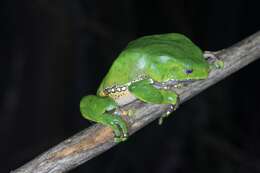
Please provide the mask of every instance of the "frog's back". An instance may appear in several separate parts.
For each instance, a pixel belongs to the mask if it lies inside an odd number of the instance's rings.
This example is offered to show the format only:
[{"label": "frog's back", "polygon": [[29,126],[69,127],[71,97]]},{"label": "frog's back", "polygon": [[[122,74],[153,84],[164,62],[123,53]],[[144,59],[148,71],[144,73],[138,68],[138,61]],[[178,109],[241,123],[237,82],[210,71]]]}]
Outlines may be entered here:
[{"label": "frog's back", "polygon": [[165,63],[166,64],[178,63],[189,64],[195,64],[208,66],[203,58],[202,51],[195,45],[189,39],[183,35],[175,33],[169,33],[171,34],[153,35],[149,36],[145,36],[130,42],[126,48],[118,57],[114,62],[110,69],[108,73],[103,80],[99,88],[98,92],[110,87],[117,85],[123,85],[135,80],[146,75],[147,68],[151,68],[152,66]]}]

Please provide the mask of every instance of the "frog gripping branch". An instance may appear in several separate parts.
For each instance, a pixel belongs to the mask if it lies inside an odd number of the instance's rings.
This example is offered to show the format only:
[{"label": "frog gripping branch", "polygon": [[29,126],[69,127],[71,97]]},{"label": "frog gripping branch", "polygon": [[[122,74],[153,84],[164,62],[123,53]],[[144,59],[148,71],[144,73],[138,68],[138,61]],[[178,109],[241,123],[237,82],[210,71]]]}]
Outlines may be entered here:
[{"label": "frog gripping branch", "polygon": [[[81,111],[87,119],[101,123],[96,124],[78,133],[56,145],[34,159],[15,170],[11,173],[30,173],[34,172],[41,173],[47,173],[51,172],[55,173],[66,172],[78,166],[116,145],[111,139],[113,138],[112,128],[114,128],[114,136],[119,136],[114,139],[120,141],[127,139],[121,134],[127,134],[129,128],[129,134],[133,133],[145,126],[159,116],[168,116],[161,114],[166,114],[168,105],[174,110],[178,105],[158,104],[144,104],[137,100],[143,99],[143,102],[147,102],[146,99],[151,98],[150,94],[144,93],[145,97],[136,98],[132,92],[136,93],[143,90],[138,88],[152,87],[146,84],[150,82],[155,89],[165,92],[165,96],[168,96],[167,92],[173,93],[177,92],[176,96],[180,103],[185,102],[204,90],[257,60],[260,59],[260,30],[245,39],[227,48],[214,52],[203,52],[204,57],[209,66],[209,75],[206,79],[195,81],[198,79],[184,80],[170,80],[169,87],[166,82],[159,82],[146,76],[143,80],[131,80],[130,86],[122,85],[106,85],[111,87],[103,87],[106,80],[108,83],[108,77],[113,81],[114,77],[108,76],[104,80],[100,86],[97,96],[92,95],[82,98],[81,105]],[[128,126],[122,126],[122,129],[118,124],[118,114],[127,119]],[[122,74],[128,72],[132,74],[134,70],[125,65],[125,70],[122,71]],[[184,70],[189,74],[196,73],[194,69]],[[177,66],[181,71],[181,62],[176,59]],[[137,99],[126,105],[121,106],[124,102],[128,102],[132,99]],[[128,116],[125,116],[125,112],[120,113],[119,108],[127,111]],[[179,49],[184,49],[183,44],[179,44]],[[188,85],[184,85],[189,81],[194,81]],[[129,59],[129,66],[133,64]],[[165,71],[159,68],[158,72]],[[99,124],[108,124],[104,127]],[[159,53],[162,49],[155,50]],[[184,56],[182,60],[187,61]],[[176,37],[176,33],[171,35]],[[179,77],[180,73],[174,77]],[[163,97],[159,97],[160,102]],[[189,40],[183,36],[186,41]],[[158,94],[158,91],[152,90]],[[173,73],[177,74],[177,70]],[[182,36],[178,34],[180,38]],[[175,57],[170,57],[174,59]]]},{"label": "frog gripping branch", "polygon": [[[167,116],[178,107],[179,101],[179,95],[174,91],[169,89],[168,85],[173,83],[176,88],[185,86],[184,84],[198,80],[202,80],[207,78],[211,69],[214,68],[223,68],[223,62],[219,60],[213,55],[207,52],[203,53],[200,48],[195,45],[192,41],[183,35],[175,33],[168,34],[145,36],[130,42],[127,47],[123,50],[114,62],[106,76],[105,76],[98,89],[97,96],[91,95],[83,97],[80,103],[80,110],[84,118],[99,123],[109,126],[113,129],[115,142],[120,142],[126,140],[128,136],[128,132],[127,123],[123,120],[120,109],[120,106],[127,104],[136,99],[140,100],[147,103],[160,104],[169,104],[169,111],[161,117],[159,123],[161,123],[163,118]],[[108,112],[113,110],[117,110],[115,115]]]}]

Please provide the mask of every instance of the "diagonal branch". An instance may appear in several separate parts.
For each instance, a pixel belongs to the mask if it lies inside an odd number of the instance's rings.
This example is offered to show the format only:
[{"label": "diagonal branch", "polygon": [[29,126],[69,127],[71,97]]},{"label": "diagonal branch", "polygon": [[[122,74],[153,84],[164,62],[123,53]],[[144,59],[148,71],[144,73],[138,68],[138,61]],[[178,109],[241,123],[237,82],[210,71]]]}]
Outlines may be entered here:
[{"label": "diagonal branch", "polygon": [[[23,166],[12,172],[13,173],[30,173],[34,172],[41,173],[56,173],[65,172],[70,170],[89,160],[116,145],[113,141],[113,133],[111,128],[96,124],[84,130],[62,142],[34,159]],[[181,104],[207,88],[242,68],[260,57],[260,31],[256,33],[229,48],[214,52],[219,58],[224,61],[225,65],[224,69],[218,70],[213,70],[210,74],[208,79],[201,81],[197,81],[188,85],[188,86],[177,91],[180,96]],[[132,134],[152,121],[166,113],[169,105],[159,105],[145,104],[137,100],[123,107],[124,110],[133,110],[133,116],[126,118],[129,123],[130,134]]]}]

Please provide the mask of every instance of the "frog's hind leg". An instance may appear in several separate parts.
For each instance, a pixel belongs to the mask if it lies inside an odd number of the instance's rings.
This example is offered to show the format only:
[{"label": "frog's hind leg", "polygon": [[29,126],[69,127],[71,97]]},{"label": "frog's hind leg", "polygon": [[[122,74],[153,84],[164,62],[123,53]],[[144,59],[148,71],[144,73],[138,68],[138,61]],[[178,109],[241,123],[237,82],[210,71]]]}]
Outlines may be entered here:
[{"label": "frog's hind leg", "polygon": [[145,102],[157,104],[170,104],[170,108],[166,113],[165,115],[161,116],[161,118],[159,120],[159,124],[161,124],[163,119],[164,118],[168,116],[172,111],[176,110],[179,104],[179,98],[176,92],[168,90],[163,89],[159,89],[155,87],[152,85],[152,81],[148,79],[146,79],[131,84],[129,87],[129,91],[136,97],[141,100]]},{"label": "frog's hind leg", "polygon": [[107,112],[115,109],[118,107],[114,100],[108,97],[101,97],[93,95],[91,95],[83,97],[80,103],[80,109],[83,116],[85,118],[92,121],[106,125],[112,128],[114,132],[115,138],[115,142],[120,142],[126,140],[128,133],[128,131],[126,123],[120,116],[114,115],[107,113]]},{"label": "frog's hind leg", "polygon": [[214,52],[206,51],[204,51],[203,55],[206,60],[207,60],[210,65],[210,68],[213,69],[220,69],[224,68],[224,62],[219,59],[215,54]]}]

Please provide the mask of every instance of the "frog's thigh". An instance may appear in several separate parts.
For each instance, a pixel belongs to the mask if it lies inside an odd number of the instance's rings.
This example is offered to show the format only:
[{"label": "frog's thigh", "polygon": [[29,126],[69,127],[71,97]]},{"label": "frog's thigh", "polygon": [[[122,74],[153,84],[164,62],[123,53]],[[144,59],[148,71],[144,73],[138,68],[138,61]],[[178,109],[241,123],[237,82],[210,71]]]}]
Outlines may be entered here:
[{"label": "frog's thigh", "polygon": [[135,96],[139,99],[145,102],[157,104],[171,104],[176,105],[176,104],[178,100],[178,96],[174,91],[158,89],[153,86],[149,80],[142,80],[131,84],[129,87],[129,91]]}]

